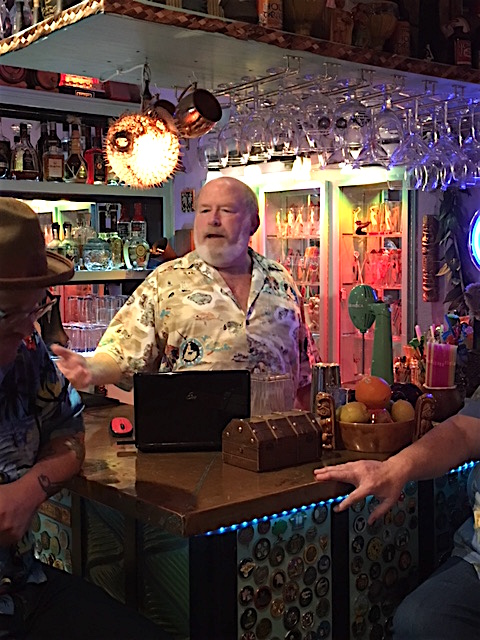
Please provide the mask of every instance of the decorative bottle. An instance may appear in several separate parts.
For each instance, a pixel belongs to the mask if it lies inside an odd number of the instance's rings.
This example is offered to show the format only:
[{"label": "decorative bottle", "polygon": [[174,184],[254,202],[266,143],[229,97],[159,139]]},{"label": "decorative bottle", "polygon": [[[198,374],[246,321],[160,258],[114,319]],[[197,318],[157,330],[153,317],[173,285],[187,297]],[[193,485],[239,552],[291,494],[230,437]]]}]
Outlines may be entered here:
[{"label": "decorative bottle", "polygon": [[101,136],[101,129],[98,127],[95,128],[95,135],[93,138],[92,145],[85,153],[85,159],[87,166],[87,184],[104,184],[106,181],[106,170],[105,159],[103,154]]},{"label": "decorative bottle", "polygon": [[[42,157],[43,180],[48,181],[53,181],[62,182],[64,177],[65,161],[63,152],[60,146],[60,141],[55,131],[50,130],[50,131],[47,141],[47,146]],[[55,128],[55,123],[50,124]]]},{"label": "decorative bottle", "polygon": [[124,245],[124,258],[126,266],[130,269],[141,270],[148,268],[148,263],[150,252],[150,247],[146,239],[146,222],[143,216],[141,203],[135,203],[134,208],[134,215],[131,222],[131,233]]},{"label": "decorative bottle", "polygon": [[60,224],[57,222],[53,222],[51,226],[52,234],[52,239],[47,245],[47,249],[54,252],[58,253],[62,253],[60,246],[61,246],[60,235]]},{"label": "decorative bottle", "polygon": [[4,136],[2,131],[1,118],[0,121],[0,179],[5,179],[9,177],[9,172],[11,153],[10,143],[8,139]]},{"label": "decorative bottle", "polygon": [[79,256],[79,252],[78,247],[74,241],[72,235],[72,224],[67,222],[63,223],[64,237],[60,244],[60,251],[63,255],[74,263],[76,268],[78,268]]},{"label": "decorative bottle", "polygon": [[87,167],[83,157],[80,142],[80,136],[78,126],[77,124],[72,124],[71,151],[65,163],[65,181],[73,183],[85,183],[87,179]]},{"label": "decorative bottle", "polygon": [[38,180],[40,173],[39,160],[36,152],[30,141],[27,123],[20,123],[20,138],[13,151],[11,161],[11,174],[13,178],[20,180]]}]

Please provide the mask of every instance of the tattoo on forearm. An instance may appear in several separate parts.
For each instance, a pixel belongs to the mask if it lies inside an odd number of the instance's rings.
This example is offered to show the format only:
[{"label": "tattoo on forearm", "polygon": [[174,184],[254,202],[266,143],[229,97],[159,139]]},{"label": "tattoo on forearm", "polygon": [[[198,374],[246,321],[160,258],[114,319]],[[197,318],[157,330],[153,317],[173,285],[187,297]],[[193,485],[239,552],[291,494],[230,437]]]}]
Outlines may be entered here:
[{"label": "tattoo on forearm", "polygon": [[42,489],[48,497],[52,496],[59,492],[62,487],[60,484],[51,482],[48,476],[42,474],[37,477],[39,482]]}]

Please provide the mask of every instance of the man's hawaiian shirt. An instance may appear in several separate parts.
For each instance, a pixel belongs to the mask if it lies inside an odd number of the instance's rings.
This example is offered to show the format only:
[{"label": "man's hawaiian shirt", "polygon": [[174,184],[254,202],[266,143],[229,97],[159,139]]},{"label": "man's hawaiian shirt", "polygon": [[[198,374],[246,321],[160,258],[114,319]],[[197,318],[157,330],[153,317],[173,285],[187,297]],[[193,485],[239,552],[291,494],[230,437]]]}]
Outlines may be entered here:
[{"label": "man's hawaiian shirt", "polygon": [[109,354],[116,360],[127,378],[138,371],[180,371],[194,367],[205,370],[218,369],[248,369],[251,373],[290,374],[296,389],[309,383],[311,366],[318,358],[311,336],[303,321],[302,301],[291,277],[281,265],[250,250],[253,266],[247,314],[241,309],[228,286],[216,270],[202,261],[195,250],[183,257],[160,266],[142,283],[115,317],[101,340],[97,351]]},{"label": "man's hawaiian shirt", "polygon": [[[37,333],[22,342],[15,361],[0,370],[0,484],[12,482],[18,479],[35,464],[39,449],[54,438],[83,431],[82,406],[80,396],[66,381],[54,365],[43,342]],[[27,582],[41,582],[45,580],[40,563],[34,561],[32,532],[28,531],[15,547],[0,548],[0,613],[13,613],[13,602],[8,593],[21,587]]]}]

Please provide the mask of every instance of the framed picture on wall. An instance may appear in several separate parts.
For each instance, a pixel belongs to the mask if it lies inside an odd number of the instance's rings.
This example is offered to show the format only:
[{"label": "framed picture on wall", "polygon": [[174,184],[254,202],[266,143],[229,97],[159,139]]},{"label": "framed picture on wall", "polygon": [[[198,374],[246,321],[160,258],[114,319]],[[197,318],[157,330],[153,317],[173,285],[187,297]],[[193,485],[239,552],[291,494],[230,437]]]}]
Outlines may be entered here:
[{"label": "framed picture on wall", "polygon": [[193,213],[195,208],[195,189],[185,189],[181,191],[181,209],[182,213]]}]

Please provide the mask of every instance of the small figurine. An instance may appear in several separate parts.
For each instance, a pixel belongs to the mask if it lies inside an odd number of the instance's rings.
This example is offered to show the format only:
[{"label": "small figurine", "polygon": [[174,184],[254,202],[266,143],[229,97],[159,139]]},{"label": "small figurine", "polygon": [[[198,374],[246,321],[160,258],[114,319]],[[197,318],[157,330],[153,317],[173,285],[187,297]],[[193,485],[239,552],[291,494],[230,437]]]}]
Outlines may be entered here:
[{"label": "small figurine", "polygon": [[392,233],[393,231],[392,212],[390,207],[390,203],[386,202],[384,204],[384,227],[385,233]]},{"label": "small figurine", "polygon": [[378,233],[379,229],[378,221],[378,217],[379,209],[378,205],[371,205],[369,209],[369,214],[371,225],[371,229],[370,229],[372,233]]},{"label": "small figurine", "polygon": [[299,211],[294,222],[293,227],[293,234],[295,237],[299,237],[303,236],[304,230],[304,223],[303,218],[302,211]]},{"label": "small figurine", "polygon": [[358,206],[354,208],[352,212],[353,216],[353,227],[354,233],[356,230],[356,225],[357,225],[362,222],[361,218],[362,214],[362,210],[360,206]]}]

